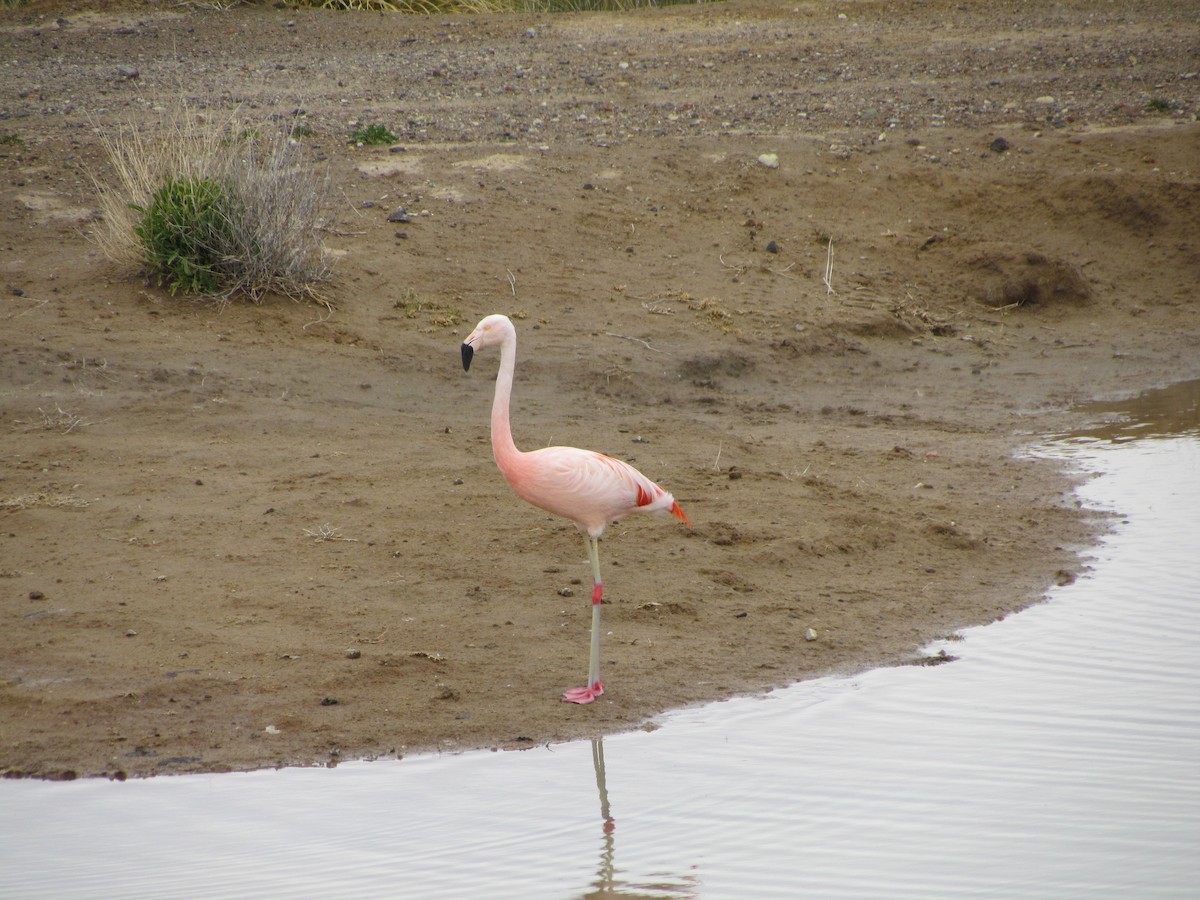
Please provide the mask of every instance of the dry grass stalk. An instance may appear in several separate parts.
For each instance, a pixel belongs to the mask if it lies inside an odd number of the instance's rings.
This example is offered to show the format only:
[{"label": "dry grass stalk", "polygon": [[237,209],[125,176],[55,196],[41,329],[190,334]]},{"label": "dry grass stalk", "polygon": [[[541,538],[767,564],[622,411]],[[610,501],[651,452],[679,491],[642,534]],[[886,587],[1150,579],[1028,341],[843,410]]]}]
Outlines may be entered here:
[{"label": "dry grass stalk", "polygon": [[303,529],[305,535],[313,538],[315,542],[332,541],[358,542],[356,539],[344,537],[340,535],[340,528],[331,526],[328,524],[323,524],[313,529]]},{"label": "dry grass stalk", "polygon": [[59,405],[52,413],[48,413],[39,407],[38,411],[43,417],[42,427],[47,430],[58,430],[65,434],[69,433],[78,428],[89,426],[93,423],[84,420],[82,416],[65,411]]},{"label": "dry grass stalk", "polygon": [[832,247],[833,239],[830,235],[827,245],[827,254],[825,270],[822,280],[827,289],[827,295],[836,293],[832,286],[831,282],[833,271],[833,251]]}]

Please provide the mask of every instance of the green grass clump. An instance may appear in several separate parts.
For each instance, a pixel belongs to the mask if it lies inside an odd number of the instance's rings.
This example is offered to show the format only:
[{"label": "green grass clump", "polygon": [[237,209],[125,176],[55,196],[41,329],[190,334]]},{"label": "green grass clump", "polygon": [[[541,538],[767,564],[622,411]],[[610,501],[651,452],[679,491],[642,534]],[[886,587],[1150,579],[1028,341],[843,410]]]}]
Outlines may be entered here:
[{"label": "green grass clump", "polygon": [[216,294],[221,286],[220,272],[227,261],[224,256],[225,249],[233,245],[232,221],[236,214],[232,192],[216,181],[206,177],[183,176],[172,178],[155,192],[148,207],[132,206],[143,218],[133,228],[142,244],[151,275],[156,278],[159,286],[167,286],[171,293]]},{"label": "green grass clump", "polygon": [[396,143],[397,137],[387,127],[379,124],[372,124],[368,126],[360,126],[351,133],[351,143],[359,145],[378,145]]},{"label": "green grass clump", "polygon": [[242,295],[257,303],[269,294],[324,301],[319,288],[330,276],[330,263],[319,237],[332,208],[329,180],[316,174],[289,131],[271,134],[269,128],[250,127],[232,115],[222,120],[184,108],[164,126],[150,132],[131,129],[103,136],[111,175],[104,179],[92,174],[100,195],[102,216],[95,237],[108,257],[120,263],[140,267],[154,280],[174,294],[214,297],[223,301]]},{"label": "green grass clump", "polygon": [[14,146],[18,146],[24,143],[21,137],[15,134],[4,134],[0,136],[0,145]]},{"label": "green grass clump", "polygon": [[1167,99],[1160,97],[1153,97],[1147,102],[1146,107],[1148,111],[1155,112],[1170,112],[1173,108],[1173,104]]}]

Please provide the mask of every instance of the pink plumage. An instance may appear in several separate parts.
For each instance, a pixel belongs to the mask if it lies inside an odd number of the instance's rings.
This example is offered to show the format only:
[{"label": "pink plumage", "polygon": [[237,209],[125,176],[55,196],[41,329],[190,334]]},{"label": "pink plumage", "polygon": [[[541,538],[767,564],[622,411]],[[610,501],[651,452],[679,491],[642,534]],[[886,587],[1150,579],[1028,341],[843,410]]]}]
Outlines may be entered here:
[{"label": "pink plumage", "polygon": [[536,507],[571,520],[583,532],[593,570],[592,636],[588,686],[565,691],[563,699],[585,704],[604,692],[599,675],[599,615],[603,588],[599,570],[598,540],[607,525],[633,512],[659,512],[671,514],[690,527],[690,521],[671,494],[629,464],[597,452],[559,445],[528,452],[518,450],[513,440],[510,425],[510,399],[515,366],[516,332],[511,320],[502,315],[485,316],[462,344],[463,369],[468,369],[475,349],[499,344],[501,352],[491,419],[491,436],[494,457],[501,472],[516,494]]},{"label": "pink plumage", "polygon": [[597,452],[571,447],[556,446],[503,458],[497,452],[497,461],[506,479],[516,494],[538,508],[571,520],[588,536],[599,537],[608,523],[617,521],[630,513],[669,511],[686,523],[686,516],[670,494],[629,464]]}]

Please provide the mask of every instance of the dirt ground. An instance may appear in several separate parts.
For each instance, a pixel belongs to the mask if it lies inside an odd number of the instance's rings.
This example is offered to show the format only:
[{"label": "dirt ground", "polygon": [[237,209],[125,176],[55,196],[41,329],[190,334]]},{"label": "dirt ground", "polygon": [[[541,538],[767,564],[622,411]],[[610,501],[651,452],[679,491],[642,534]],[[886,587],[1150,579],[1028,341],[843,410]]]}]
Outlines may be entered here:
[{"label": "dirt ground", "polygon": [[[0,660],[0,772],[54,778],[231,770],[488,747],[508,749],[647,726],[659,712],[828,674],[916,661],[922,644],[1039,601],[1050,584],[1086,572],[1088,541],[1104,523],[1075,507],[1070,474],[1019,449],[1082,422],[1072,405],[1200,375],[1200,45],[1195,2],[739,2],[629,14],[411,18],[261,6],[224,11],[166,3],[35,3],[0,14]],[[107,174],[99,132],[168,118],[182,98],[270,122],[302,114],[307,151],[331,174],[340,198],[324,240],[336,260],[331,309],[285,300],[221,307],[172,298],[97,250],[94,175]],[[480,316],[509,313],[520,332],[513,431],[521,447],[574,443],[625,458],[672,491],[694,524],[634,516],[605,533],[604,697],[583,708],[558,699],[586,676],[591,576],[578,532],[512,496],[490,458],[488,422],[496,354],[482,353],[464,374],[458,345]],[[397,147],[354,147],[349,131],[374,122],[391,128]]]}]

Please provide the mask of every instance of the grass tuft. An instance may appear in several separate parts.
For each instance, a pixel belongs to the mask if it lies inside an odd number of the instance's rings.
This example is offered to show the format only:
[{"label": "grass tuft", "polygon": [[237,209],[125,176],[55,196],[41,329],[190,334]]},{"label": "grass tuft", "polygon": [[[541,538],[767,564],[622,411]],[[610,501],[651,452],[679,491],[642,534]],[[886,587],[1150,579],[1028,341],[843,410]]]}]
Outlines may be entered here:
[{"label": "grass tuft", "polygon": [[397,138],[387,127],[379,124],[372,124],[368,126],[361,126],[355,129],[351,134],[350,142],[359,145],[372,145],[391,144],[396,142]]},{"label": "grass tuft", "polygon": [[220,290],[224,248],[233,245],[232,220],[236,215],[231,194],[221,183],[206,177],[183,176],[171,179],[155,192],[148,207],[132,206],[143,217],[133,228],[142,245],[151,274],[156,277],[160,287],[166,285],[171,293],[214,294]]},{"label": "grass tuft", "polygon": [[149,132],[130,128],[102,135],[112,175],[105,181],[93,172],[103,216],[95,237],[107,256],[121,264],[143,268],[149,277],[175,294],[196,295],[225,301],[241,295],[256,303],[271,294],[324,301],[319,287],[329,279],[330,265],[318,235],[330,211],[329,181],[315,172],[288,131],[267,134],[240,121],[235,113],[222,120],[197,114],[185,106],[161,128]]}]

